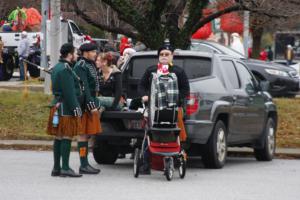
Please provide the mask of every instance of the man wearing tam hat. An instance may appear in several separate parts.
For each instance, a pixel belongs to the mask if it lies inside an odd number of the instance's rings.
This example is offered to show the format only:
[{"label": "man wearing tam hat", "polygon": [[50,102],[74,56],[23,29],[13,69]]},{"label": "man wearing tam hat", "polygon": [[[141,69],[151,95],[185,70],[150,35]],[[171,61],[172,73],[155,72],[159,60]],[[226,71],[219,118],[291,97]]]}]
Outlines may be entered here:
[{"label": "man wearing tam hat", "polygon": [[75,73],[79,76],[84,85],[85,90],[83,99],[81,103],[81,107],[83,111],[82,122],[82,128],[83,134],[78,137],[78,148],[80,159],[80,164],[79,173],[84,174],[99,174],[100,170],[92,167],[88,161],[88,139],[93,135],[98,134],[102,132],[99,117],[99,112],[100,104],[96,96],[99,86],[96,67],[94,62],[97,54],[97,45],[90,43],[86,43],[81,45],[80,49],[82,56],[75,65],[74,69]]},{"label": "man wearing tam hat", "polygon": [[[138,87],[139,92],[142,97],[143,102],[148,102],[150,93],[152,78],[152,73],[162,74],[165,75],[170,73],[174,73],[177,78],[179,94],[179,99],[178,106],[180,107],[183,105],[185,97],[189,94],[190,90],[189,83],[187,76],[184,70],[178,66],[172,64],[173,58],[173,54],[174,50],[169,44],[165,44],[158,49],[158,53],[159,61],[157,65],[154,65],[147,68],[139,84],[139,89]],[[181,130],[180,137],[181,141],[186,141],[186,133],[184,128],[183,119],[183,113],[181,107],[178,111],[178,125]],[[144,171],[141,173],[148,174],[149,171],[150,173],[149,156],[147,151],[144,155],[145,159],[145,164],[143,168]]]},{"label": "man wearing tam hat", "polygon": [[[53,145],[54,165],[51,175],[55,177],[59,176],[64,177],[81,177],[82,175],[76,173],[69,167],[69,162],[72,138],[80,134],[81,130],[81,119],[82,111],[80,105],[80,100],[84,91],[79,79],[73,71],[73,62],[76,62],[77,58],[77,50],[71,43],[65,43],[60,50],[61,57],[58,63],[53,67],[51,75],[53,99],[50,105],[50,112],[47,129],[47,133],[55,137]],[[62,159],[62,166],[60,163]]]}]

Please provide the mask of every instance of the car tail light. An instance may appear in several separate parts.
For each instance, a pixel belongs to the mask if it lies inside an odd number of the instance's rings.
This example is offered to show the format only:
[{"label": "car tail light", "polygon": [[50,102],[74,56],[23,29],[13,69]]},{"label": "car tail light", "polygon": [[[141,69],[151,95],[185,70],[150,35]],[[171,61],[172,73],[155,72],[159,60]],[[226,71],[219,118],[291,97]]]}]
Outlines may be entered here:
[{"label": "car tail light", "polygon": [[186,113],[187,115],[191,115],[195,113],[196,113],[199,108],[199,99],[197,95],[195,94],[190,93],[192,94],[188,95],[186,99],[187,99],[186,108]]}]

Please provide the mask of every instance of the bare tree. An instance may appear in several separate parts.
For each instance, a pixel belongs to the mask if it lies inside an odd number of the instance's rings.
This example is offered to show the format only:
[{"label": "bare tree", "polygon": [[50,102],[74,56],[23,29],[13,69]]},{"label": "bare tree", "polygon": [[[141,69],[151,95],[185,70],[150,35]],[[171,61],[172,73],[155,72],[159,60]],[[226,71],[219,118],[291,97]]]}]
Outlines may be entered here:
[{"label": "bare tree", "polygon": [[[120,33],[144,42],[150,48],[155,49],[162,43],[165,38],[169,38],[171,42],[175,47],[186,48],[189,44],[191,36],[196,30],[212,20],[219,17],[224,14],[235,11],[247,10],[251,11],[252,24],[251,27],[255,38],[261,38],[261,34],[266,25],[271,22],[277,24],[292,19],[298,15],[298,11],[300,7],[298,0],[216,0],[211,3],[207,0],[125,0],[87,0],[83,1],[73,0],[63,0],[62,7],[63,11],[74,12],[78,16],[90,24],[112,33]],[[32,0],[0,0],[0,8],[3,19],[13,9],[17,6],[21,6],[40,8],[40,2]],[[208,15],[203,16],[203,9],[210,8],[215,11]],[[219,4],[225,5],[222,9],[218,9]]]},{"label": "bare tree", "polygon": [[259,58],[259,53],[261,49],[261,41],[264,31],[274,31],[282,29],[287,29],[291,28],[296,25],[300,16],[299,10],[300,8],[300,4],[293,0],[284,0],[280,1],[276,0],[270,1],[264,0],[266,1],[254,1],[257,7],[256,11],[251,13],[251,27],[253,39],[253,43],[252,56],[254,58]]},{"label": "bare tree", "polygon": [[[85,20],[90,23],[102,29],[115,33],[120,33],[144,42],[150,48],[157,48],[165,38],[169,38],[172,44],[177,47],[184,48],[188,47],[191,36],[196,30],[212,20],[224,14],[235,11],[249,10],[254,17],[252,29],[262,22],[257,23],[263,19],[269,21],[272,19],[287,19],[297,14],[299,6],[296,0],[216,0],[214,4],[209,4],[209,0],[153,0],[149,1],[143,0],[129,0],[125,1],[119,0],[96,0],[80,1],[73,0],[72,4],[75,12]],[[100,18],[95,17],[96,9],[100,7],[103,12],[103,7],[111,9],[118,22],[117,24],[109,23],[104,22],[105,17]],[[226,5],[221,10],[217,10],[209,15],[204,17],[202,15],[202,11],[209,6],[220,4]],[[91,9],[85,10],[84,5],[88,3]],[[182,16],[185,16],[184,23],[179,24],[182,20]],[[105,7],[104,4],[110,7]]]}]

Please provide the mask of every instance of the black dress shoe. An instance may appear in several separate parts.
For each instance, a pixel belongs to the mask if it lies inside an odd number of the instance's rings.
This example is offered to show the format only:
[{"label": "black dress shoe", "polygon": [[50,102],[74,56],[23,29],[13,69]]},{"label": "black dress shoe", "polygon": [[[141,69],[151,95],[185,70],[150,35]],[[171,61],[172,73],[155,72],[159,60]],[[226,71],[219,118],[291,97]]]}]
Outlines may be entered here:
[{"label": "black dress shoe", "polygon": [[101,171],[101,170],[93,167],[89,164],[88,163],[88,167],[97,172],[98,173],[102,172]]},{"label": "black dress shoe", "polygon": [[51,176],[56,177],[56,176],[60,176],[60,169],[53,169],[51,173]]},{"label": "black dress shoe", "polygon": [[65,170],[61,169],[60,173],[60,177],[80,177],[83,175],[75,173],[72,169]]},{"label": "black dress shoe", "polygon": [[96,174],[100,173],[100,170],[98,169],[96,169],[92,167],[89,165],[88,165],[84,167],[80,167],[79,169],[79,173],[82,174]]}]

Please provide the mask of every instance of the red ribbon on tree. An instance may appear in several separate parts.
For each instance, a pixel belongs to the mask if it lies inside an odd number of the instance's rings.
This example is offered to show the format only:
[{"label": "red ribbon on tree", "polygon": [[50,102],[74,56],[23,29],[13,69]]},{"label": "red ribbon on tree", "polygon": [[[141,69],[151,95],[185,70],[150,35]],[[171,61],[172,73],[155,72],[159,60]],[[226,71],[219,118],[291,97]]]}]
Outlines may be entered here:
[{"label": "red ribbon on tree", "polygon": [[[207,23],[196,31],[192,36],[192,39],[205,39],[209,38],[210,34],[211,36],[212,30],[212,26],[210,22],[208,23]],[[204,18],[208,16],[212,13],[212,10],[210,9],[203,9],[202,13]]]},{"label": "red ribbon on tree", "polygon": [[192,39],[206,39],[211,35],[212,31],[211,27],[211,23],[208,23],[206,24],[195,32],[192,36]]},{"label": "red ribbon on tree", "polygon": [[240,16],[239,16],[237,12],[233,12],[231,13],[225,14],[222,16],[221,17],[221,28],[224,32],[233,33],[235,32],[241,34],[243,33],[243,23]]}]

